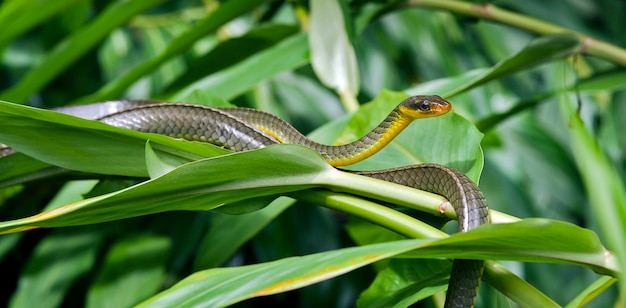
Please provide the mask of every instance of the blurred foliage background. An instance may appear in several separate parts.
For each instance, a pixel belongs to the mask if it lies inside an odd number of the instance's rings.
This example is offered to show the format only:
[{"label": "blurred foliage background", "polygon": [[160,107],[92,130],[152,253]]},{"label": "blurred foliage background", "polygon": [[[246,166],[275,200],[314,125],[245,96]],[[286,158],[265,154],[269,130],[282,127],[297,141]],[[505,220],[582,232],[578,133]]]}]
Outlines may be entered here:
[{"label": "blurred foliage background", "polygon": [[[345,2],[346,27],[335,31],[347,34],[355,50],[358,67],[357,93],[336,92],[311,66],[311,46],[305,34],[310,25],[309,3],[305,1],[155,1],[19,1],[0,1],[0,53],[0,100],[46,108],[123,98],[153,98],[171,101],[192,100],[198,90],[230,101],[236,105],[258,108],[278,115],[306,134],[354,109],[354,102],[368,102],[385,89],[409,93],[450,95],[456,112],[471,120],[485,135],[482,144],[485,162],[480,184],[492,208],[521,218],[542,217],[565,221],[594,230],[608,247],[625,239],[618,225],[607,223],[600,209],[592,207],[594,190],[580,170],[584,164],[595,165],[596,161],[577,158],[558,101],[560,95],[578,94],[581,102],[580,114],[616,176],[618,189],[623,189],[626,142],[626,73],[623,53],[597,57],[584,55],[595,43],[586,41],[580,56],[524,63],[515,73],[498,76],[491,81],[457,93],[440,85],[454,79],[456,88],[525,47],[533,39],[544,35],[541,22],[526,23],[527,27],[492,21],[443,6],[457,1],[441,1],[439,7],[427,1],[399,2],[357,0]],[[136,288],[117,291],[133,293],[134,300],[143,300],[199,269],[220,264],[205,264],[198,253],[220,214],[207,212],[172,212],[89,226],[39,230],[0,237],[0,265],[4,287],[0,289],[0,305],[21,307],[25,298],[39,298],[41,306],[99,306],[98,294],[110,277],[100,271],[104,264],[120,262],[137,251],[151,251],[152,259],[133,259],[127,267],[145,266],[149,274],[137,279]],[[347,217],[314,205],[288,207],[233,254],[224,256],[225,265],[256,263],[354,245],[344,227]],[[498,7],[615,45],[626,46],[625,2],[617,0],[517,1],[493,1]],[[376,274],[374,268],[364,268],[322,283],[288,293],[242,302],[240,306],[274,305],[351,307]],[[588,269],[569,265],[509,262],[508,267],[563,306],[599,277]],[[2,189],[0,215],[3,221],[37,213],[54,199],[64,180],[55,179]],[[616,286],[611,288],[587,305],[591,307],[619,306]],[[130,184],[120,180],[103,180],[88,194],[95,195]],[[479,302],[492,307],[494,291],[485,286]],[[610,206],[623,216],[625,205],[612,200]],[[119,295],[121,306],[136,304]],[[602,186],[604,178],[590,180]]]}]

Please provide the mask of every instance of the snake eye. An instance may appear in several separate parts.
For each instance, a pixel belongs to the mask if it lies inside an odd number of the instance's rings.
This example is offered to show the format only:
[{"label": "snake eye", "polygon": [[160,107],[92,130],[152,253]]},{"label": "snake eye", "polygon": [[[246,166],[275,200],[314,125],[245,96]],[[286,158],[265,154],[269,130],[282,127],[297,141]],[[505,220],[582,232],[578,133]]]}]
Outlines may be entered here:
[{"label": "snake eye", "polygon": [[430,102],[426,101],[428,100],[422,100],[418,105],[419,110],[424,111],[429,111],[430,109]]}]

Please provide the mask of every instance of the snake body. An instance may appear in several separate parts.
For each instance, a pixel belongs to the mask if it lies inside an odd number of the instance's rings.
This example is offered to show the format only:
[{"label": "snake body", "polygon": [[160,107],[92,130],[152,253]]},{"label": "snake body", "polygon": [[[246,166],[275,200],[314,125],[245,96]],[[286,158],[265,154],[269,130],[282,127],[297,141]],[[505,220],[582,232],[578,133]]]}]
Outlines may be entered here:
[{"label": "snake body", "polygon": [[[365,159],[380,150],[415,119],[438,116],[451,110],[450,103],[437,96],[415,96],[404,99],[378,126],[365,136],[354,142],[345,145],[331,146],[317,143],[309,139],[285,121],[271,114],[249,108],[215,108],[198,105],[174,103],[165,103],[147,100],[141,101],[120,101],[110,102],[124,105],[123,110],[100,116],[97,120],[115,126],[145,132],[162,134],[188,140],[207,142],[236,151],[252,150],[279,143],[301,144],[318,151],[328,163],[334,166],[343,166]],[[399,184],[441,195],[447,198],[455,210],[458,218],[460,231],[465,232],[475,227],[489,222],[487,203],[480,189],[462,173],[454,169],[436,164],[422,164],[391,169],[355,173],[365,176]],[[485,262],[478,260],[458,260],[454,261],[447,294],[445,307],[473,307]]]}]

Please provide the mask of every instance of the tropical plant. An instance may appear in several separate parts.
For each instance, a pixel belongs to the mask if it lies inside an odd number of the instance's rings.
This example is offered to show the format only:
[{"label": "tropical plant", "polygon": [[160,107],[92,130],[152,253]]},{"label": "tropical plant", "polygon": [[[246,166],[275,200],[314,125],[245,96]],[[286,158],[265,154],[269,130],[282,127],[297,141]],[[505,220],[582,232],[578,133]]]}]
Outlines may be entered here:
[{"label": "tropical plant", "polygon": [[[274,1],[252,0],[207,1],[14,1],[0,3],[0,49],[3,55],[0,91],[0,141],[19,151],[0,158],[0,265],[3,273],[2,303],[10,307],[103,306],[255,306],[260,304],[310,306],[405,307],[419,301],[425,306],[441,304],[451,266],[450,258],[488,259],[477,307],[521,305],[535,307],[622,306],[626,288],[622,270],[626,268],[625,105],[626,41],[621,32],[626,22],[620,15],[626,5],[618,1],[498,1],[498,5],[450,0],[428,1]],[[402,98],[415,94],[436,94],[453,101],[455,113],[415,123],[375,157],[349,167],[356,170],[379,169],[425,162],[441,163],[458,169],[480,184],[488,200],[494,223],[463,234],[446,235],[454,211],[441,208],[442,197],[330,168],[314,151],[296,145],[279,145],[237,154],[214,146],[115,128],[101,123],[24,105],[47,108],[130,98],[252,107],[275,113],[320,143],[342,143],[355,139],[374,127]]]}]

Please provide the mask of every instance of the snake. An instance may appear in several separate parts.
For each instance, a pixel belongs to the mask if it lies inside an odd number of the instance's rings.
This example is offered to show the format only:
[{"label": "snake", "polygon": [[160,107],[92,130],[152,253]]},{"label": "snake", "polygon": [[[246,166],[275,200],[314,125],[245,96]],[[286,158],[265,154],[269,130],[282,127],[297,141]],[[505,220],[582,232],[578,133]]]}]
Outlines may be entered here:
[{"label": "snake", "polygon": [[[415,120],[439,116],[448,113],[452,108],[451,103],[438,96],[417,95],[406,98],[393,109],[380,124],[364,136],[353,142],[341,145],[328,145],[315,142],[304,135],[291,125],[275,115],[251,108],[217,108],[194,104],[180,103],[168,103],[151,100],[132,100],[112,101],[124,107],[112,112],[98,111],[105,114],[95,118],[101,122],[118,127],[144,132],[161,134],[192,141],[207,142],[234,151],[247,151],[282,143],[303,145],[317,151],[327,163],[335,167],[345,166],[364,160],[382,149]],[[490,223],[489,212],[486,200],[479,187],[460,171],[443,165],[427,163],[389,169],[372,171],[345,171],[418,189],[444,196],[454,208],[459,224],[459,232],[466,232],[478,226]],[[485,261],[477,260],[454,259],[453,263],[444,307],[474,307]]]}]

